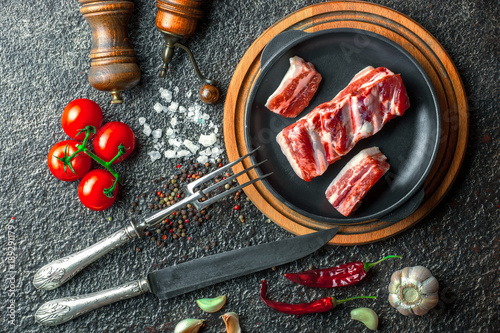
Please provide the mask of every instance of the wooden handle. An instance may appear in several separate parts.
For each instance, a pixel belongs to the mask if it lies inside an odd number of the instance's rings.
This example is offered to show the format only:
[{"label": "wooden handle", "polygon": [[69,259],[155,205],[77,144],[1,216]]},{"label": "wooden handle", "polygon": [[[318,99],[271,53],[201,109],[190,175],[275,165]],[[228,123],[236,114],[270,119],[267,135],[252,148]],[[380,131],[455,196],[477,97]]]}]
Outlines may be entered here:
[{"label": "wooden handle", "polygon": [[90,53],[91,63],[91,67],[88,76],[89,82],[94,88],[104,91],[110,91],[113,96],[112,104],[122,103],[121,95],[121,91],[130,89],[137,85],[140,79],[141,75],[139,68],[136,63],[135,53],[128,37],[127,24],[134,6],[133,2],[125,0],[120,1],[110,0],[78,0],[82,5],[80,11],[90,26],[92,31],[92,48]]}]

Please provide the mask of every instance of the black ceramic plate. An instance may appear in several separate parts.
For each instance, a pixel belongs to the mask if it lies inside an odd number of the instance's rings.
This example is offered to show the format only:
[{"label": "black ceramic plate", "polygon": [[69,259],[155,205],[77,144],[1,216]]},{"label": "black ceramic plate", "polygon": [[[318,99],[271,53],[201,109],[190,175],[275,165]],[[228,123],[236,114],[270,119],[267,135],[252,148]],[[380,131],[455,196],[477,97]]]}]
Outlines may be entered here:
[{"label": "black ceramic plate", "polygon": [[[273,172],[263,183],[279,200],[298,213],[318,221],[339,224],[361,222],[382,217],[392,212],[405,203],[421,188],[437,154],[440,136],[440,114],[437,99],[429,79],[417,61],[399,45],[384,37],[373,33],[355,29],[332,29],[309,34],[299,31],[285,32],[275,37],[264,49],[261,60],[261,70],[246,105],[246,143],[249,150],[261,146],[253,162],[268,159],[257,171],[262,174]],[[316,106],[331,99],[346,86],[355,74],[369,65],[375,67],[385,66],[395,73],[400,73],[407,90],[411,106],[402,117],[398,117],[387,123],[379,133],[358,143],[351,152],[330,166],[325,173],[309,182],[300,179],[293,171],[274,138],[283,129],[308,113]],[[365,196],[359,208],[348,217],[344,217],[331,206],[324,195],[326,188],[348,161],[361,150],[376,145],[387,157],[391,168]],[[292,120],[273,113],[264,106],[268,98],[277,87],[289,67],[289,59],[293,56],[299,56],[313,64],[322,75],[323,79],[308,107],[297,117]]]}]

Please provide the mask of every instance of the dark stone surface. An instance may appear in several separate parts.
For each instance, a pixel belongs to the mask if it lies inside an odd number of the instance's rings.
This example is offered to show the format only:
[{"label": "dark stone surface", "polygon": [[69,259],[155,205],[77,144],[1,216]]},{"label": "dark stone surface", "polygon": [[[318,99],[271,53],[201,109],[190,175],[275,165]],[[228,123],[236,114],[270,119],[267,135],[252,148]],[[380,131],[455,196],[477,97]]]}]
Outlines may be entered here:
[{"label": "dark stone surface", "polygon": [[[195,103],[199,85],[185,54],[176,51],[166,81],[158,77],[163,39],[154,27],[156,8],[153,0],[138,1],[129,26],[130,34],[142,73],[142,79],[138,87],[124,94],[125,104],[110,107],[108,95],[93,89],[87,82],[91,34],[76,1],[36,1],[25,2],[0,1],[0,179],[0,212],[2,231],[0,238],[3,259],[0,264],[2,275],[0,332],[172,332],[176,322],[187,317],[198,317],[207,320],[206,332],[222,332],[224,328],[220,314],[202,314],[193,301],[198,298],[226,294],[229,300],[222,311],[238,312],[244,332],[298,332],[367,331],[362,325],[349,319],[349,310],[367,305],[379,313],[381,332],[499,332],[499,292],[498,266],[500,201],[499,196],[499,47],[499,8],[494,1],[454,0],[373,1],[402,12],[421,24],[440,41],[455,63],[466,88],[470,110],[470,135],[465,161],[452,188],[437,208],[415,227],[388,240],[368,245],[348,247],[325,247],[315,254],[294,263],[220,284],[163,302],[150,294],[113,304],[57,327],[46,328],[34,323],[33,314],[41,304],[52,299],[102,290],[143,276],[152,270],[209,254],[289,237],[289,233],[270,222],[248,202],[243,202],[241,212],[247,219],[243,224],[231,209],[232,202],[218,204],[209,211],[215,218],[193,230],[192,239],[159,247],[149,239],[129,244],[96,262],[59,289],[48,292],[34,290],[32,276],[43,264],[88,246],[124,225],[127,219],[142,216],[129,211],[131,202],[143,192],[150,194],[159,189],[154,178],[172,176],[177,161],[164,159],[151,163],[147,153],[153,146],[152,139],[144,136],[137,119],[143,116],[160,128],[165,128],[167,120],[152,109],[160,100],[159,87],[178,87],[181,92],[192,91],[193,96],[184,100],[187,105]],[[116,168],[126,180],[113,207],[103,212],[93,212],[82,206],[77,197],[78,182],[66,183],[53,178],[46,165],[46,155],[51,146],[66,137],[60,126],[60,115],[67,102],[80,97],[92,98],[103,107],[105,121],[119,120],[128,123],[137,133],[138,144],[134,155]],[[224,99],[232,74],[247,48],[269,26],[284,16],[317,1],[261,1],[223,0],[204,3],[205,16],[199,23],[197,32],[188,42],[203,71],[220,82]],[[387,287],[391,273],[398,268],[421,264],[431,269],[441,285],[439,306],[424,317],[408,318],[396,312],[387,301]],[[388,261],[372,271],[368,279],[355,287],[330,291],[294,286],[281,276],[285,272],[303,269],[309,266],[322,267],[355,260],[370,261],[388,254],[401,254],[404,259]],[[267,309],[258,298],[259,282],[265,278],[270,282],[270,296],[276,299],[302,302],[333,294],[338,298],[360,295],[378,295],[377,301],[362,300],[343,305],[331,312],[296,318]],[[222,124],[223,106],[222,102],[203,109]],[[16,248],[13,266],[8,263],[9,239]],[[10,323],[8,308],[13,303],[15,319]],[[197,138],[200,127],[185,128]]]}]

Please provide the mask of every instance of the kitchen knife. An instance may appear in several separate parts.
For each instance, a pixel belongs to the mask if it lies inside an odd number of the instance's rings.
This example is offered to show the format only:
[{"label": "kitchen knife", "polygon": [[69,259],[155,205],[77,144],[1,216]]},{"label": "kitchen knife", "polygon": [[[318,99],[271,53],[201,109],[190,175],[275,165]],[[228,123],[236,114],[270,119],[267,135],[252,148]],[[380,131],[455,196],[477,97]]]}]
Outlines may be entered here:
[{"label": "kitchen knife", "polygon": [[83,314],[100,307],[117,301],[130,298],[148,292],[152,292],[161,300],[173,297],[227,280],[293,261],[312,253],[319,249],[335,236],[339,228],[335,227],[305,235],[221,253],[197,259],[152,272],[145,278],[129,282],[114,288],[85,295],[69,297],[53,300],[43,304],[36,312],[35,319],[40,324],[50,326],[61,324]]}]

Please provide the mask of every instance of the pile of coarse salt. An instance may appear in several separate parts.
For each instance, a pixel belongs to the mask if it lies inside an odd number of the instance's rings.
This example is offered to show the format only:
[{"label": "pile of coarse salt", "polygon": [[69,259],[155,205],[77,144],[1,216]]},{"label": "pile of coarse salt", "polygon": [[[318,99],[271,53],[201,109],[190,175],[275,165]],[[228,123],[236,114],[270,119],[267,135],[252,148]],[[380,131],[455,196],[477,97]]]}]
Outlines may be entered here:
[{"label": "pile of coarse salt", "polygon": [[[212,122],[208,113],[203,112],[204,106],[194,103],[186,107],[173,100],[174,95],[179,95],[179,87],[174,87],[174,92],[160,87],[160,96],[163,101],[155,104],[153,108],[156,113],[165,115],[168,124],[164,134],[161,128],[152,129],[146,118],[141,116],[138,120],[139,124],[143,126],[143,133],[148,137],[152,136],[154,150],[148,152],[152,162],[156,161],[163,156],[168,159],[187,157],[194,157],[198,163],[214,162],[224,151],[220,144],[219,135],[219,127]],[[194,138],[188,135],[200,131],[204,133]],[[192,95],[191,91],[188,91],[185,96],[188,100]]]}]

